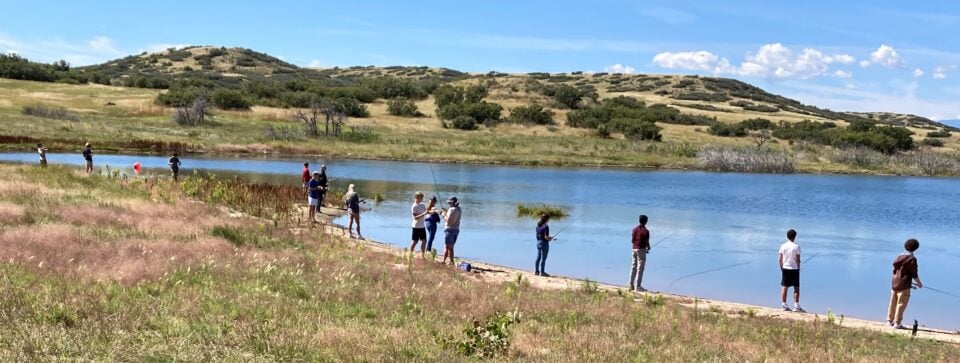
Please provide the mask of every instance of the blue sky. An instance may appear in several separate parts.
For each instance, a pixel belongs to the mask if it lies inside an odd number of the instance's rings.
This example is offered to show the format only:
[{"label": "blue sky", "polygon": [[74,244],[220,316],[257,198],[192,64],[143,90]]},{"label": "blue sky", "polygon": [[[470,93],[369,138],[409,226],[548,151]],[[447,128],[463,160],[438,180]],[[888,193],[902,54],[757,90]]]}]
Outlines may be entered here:
[{"label": "blue sky", "polygon": [[0,52],[14,51],[34,60],[49,61],[63,58],[76,65],[97,63],[129,54],[185,45],[239,46],[265,52],[299,65],[325,67],[359,65],[430,65],[477,72],[491,71],[522,72],[616,71],[629,73],[696,74],[737,78],[804,102],[837,110],[905,112],[940,119],[960,119],[960,3],[947,1],[814,1],[792,2],[748,1],[472,1],[288,1],[284,2],[216,1],[100,1],[91,3],[51,0],[39,2],[9,2],[0,13]]}]

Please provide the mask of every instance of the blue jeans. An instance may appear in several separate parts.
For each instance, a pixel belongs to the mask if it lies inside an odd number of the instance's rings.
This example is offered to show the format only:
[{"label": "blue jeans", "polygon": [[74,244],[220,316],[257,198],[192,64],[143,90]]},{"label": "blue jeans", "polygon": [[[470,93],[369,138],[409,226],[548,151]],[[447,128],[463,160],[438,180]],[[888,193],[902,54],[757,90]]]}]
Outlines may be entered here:
[{"label": "blue jeans", "polygon": [[449,246],[454,246],[457,241],[458,236],[459,234],[459,230],[457,229],[446,229],[444,230],[445,234],[445,244]]},{"label": "blue jeans", "polygon": [[537,248],[538,252],[537,257],[535,264],[535,272],[545,272],[545,265],[549,250],[549,241],[537,241]]},{"label": "blue jeans", "polygon": [[427,250],[430,251],[432,250],[432,246],[437,230],[437,223],[429,221],[425,221],[425,227],[428,233],[428,237],[426,247]]}]

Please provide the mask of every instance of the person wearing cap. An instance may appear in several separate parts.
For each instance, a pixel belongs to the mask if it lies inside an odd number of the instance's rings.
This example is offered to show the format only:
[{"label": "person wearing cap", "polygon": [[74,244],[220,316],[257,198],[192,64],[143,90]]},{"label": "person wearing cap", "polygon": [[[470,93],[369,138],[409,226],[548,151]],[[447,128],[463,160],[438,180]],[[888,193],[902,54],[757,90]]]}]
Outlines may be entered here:
[{"label": "person wearing cap", "polygon": [[320,223],[316,218],[317,207],[320,202],[320,183],[319,178],[321,173],[316,171],[312,173],[312,177],[307,184],[308,192],[309,193],[308,200],[309,217],[312,225],[314,223]]},{"label": "person wearing cap", "polygon": [[442,263],[446,263],[448,257],[449,257],[451,266],[455,264],[454,257],[454,246],[459,235],[459,230],[461,218],[461,211],[457,197],[451,196],[447,201],[449,208],[445,209],[442,211],[445,223],[445,227],[444,231],[445,235],[445,249]]},{"label": "person wearing cap", "polygon": [[345,206],[349,215],[349,220],[348,231],[351,238],[353,237],[353,225],[356,221],[357,229],[356,227],[358,238],[363,239],[360,229],[360,205],[361,201],[359,197],[354,184],[350,184],[348,187],[348,191],[344,196],[344,200]]},{"label": "person wearing cap", "polygon": [[437,196],[432,196],[427,207],[427,215],[424,220],[424,224],[428,235],[427,239],[426,250],[429,251],[433,251],[432,246],[437,231],[438,225],[441,220],[440,214],[436,208],[437,200]]}]

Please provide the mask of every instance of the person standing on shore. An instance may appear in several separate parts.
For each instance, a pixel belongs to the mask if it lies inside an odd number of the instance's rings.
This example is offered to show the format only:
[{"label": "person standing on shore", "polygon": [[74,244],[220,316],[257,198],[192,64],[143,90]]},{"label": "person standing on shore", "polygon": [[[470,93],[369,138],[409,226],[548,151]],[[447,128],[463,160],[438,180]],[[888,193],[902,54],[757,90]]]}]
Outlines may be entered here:
[{"label": "person standing on shore", "polygon": [[325,195],[328,189],[328,179],[326,173],[326,165],[321,165],[319,179],[318,177],[319,185],[319,201],[316,207],[316,212],[320,213],[325,199]]},{"label": "person standing on shore", "polygon": [[308,193],[308,203],[309,217],[311,225],[315,223],[321,223],[316,219],[316,214],[319,209],[315,207],[320,203],[319,180],[320,172],[314,172],[312,178],[308,181],[306,185]]},{"label": "person standing on shore", "polygon": [[40,167],[43,168],[47,167],[47,160],[46,153],[47,149],[42,143],[38,143],[37,146],[37,151],[39,155],[40,161]]},{"label": "person standing on shore", "polygon": [[548,222],[549,222],[550,216],[546,214],[542,214],[536,228],[537,248],[538,254],[535,263],[535,275],[547,277],[551,276],[545,271],[545,265],[549,250],[549,242],[554,239],[550,234]]},{"label": "person standing on shore", "polygon": [[179,160],[178,155],[177,153],[173,153],[173,156],[169,159],[168,164],[172,172],[173,177],[174,181],[178,180],[179,169],[181,165],[181,161]]},{"label": "person standing on shore", "polygon": [[902,321],[904,312],[909,302],[911,294],[911,284],[915,281],[917,288],[924,288],[918,274],[918,262],[913,253],[919,248],[919,242],[915,239],[909,239],[904,244],[905,251],[896,257],[893,263],[892,290],[890,303],[888,309],[887,320],[890,325],[897,329],[903,329]]},{"label": "person standing on shore", "polygon": [[428,214],[427,207],[422,202],[424,195],[421,191],[415,192],[415,199],[413,204],[411,207],[411,212],[413,220],[412,225],[412,243],[410,247],[411,254],[415,251],[418,241],[420,241],[421,251],[421,257],[425,258],[427,239],[424,217]]},{"label": "person standing on shore", "polygon": [[432,246],[437,231],[438,225],[441,220],[439,212],[435,209],[437,201],[437,196],[432,196],[427,207],[427,215],[424,221],[425,226],[428,236],[427,238],[426,251],[433,251]]},{"label": "person standing on shore", "polygon": [[447,201],[449,208],[442,211],[445,222],[445,227],[444,231],[445,235],[445,248],[442,263],[446,263],[448,257],[451,265],[455,265],[454,256],[454,247],[458,239],[461,219],[461,211],[457,197],[451,196]]},{"label": "person standing on shore", "polygon": [[799,245],[795,242],[797,234],[795,230],[791,229],[787,231],[787,241],[783,243],[779,249],[779,265],[781,269],[781,306],[783,311],[791,311],[787,304],[787,292],[789,287],[794,287],[794,308],[792,311],[799,312],[806,312],[799,304],[800,294],[800,277],[801,249]]},{"label": "person standing on shore", "polygon": [[93,167],[92,150],[91,143],[87,142],[82,152],[82,155],[85,161],[85,172],[90,175],[93,171]]},{"label": "person standing on shore", "polygon": [[353,238],[353,225],[355,221],[358,238],[363,239],[360,229],[360,205],[361,201],[359,197],[354,184],[350,184],[348,187],[348,191],[344,196],[344,200],[345,206],[349,215],[349,220],[348,231],[350,238]]},{"label": "person standing on shore", "polygon": [[309,185],[312,179],[310,170],[309,169],[309,163],[305,162],[303,165],[303,169],[301,175],[302,186],[305,194],[309,197],[310,189]]},{"label": "person standing on shore", "polygon": [[643,276],[645,268],[647,254],[650,250],[650,233],[646,226],[649,218],[645,215],[640,215],[637,226],[633,229],[631,241],[632,245],[632,266],[629,287],[632,291],[644,292],[647,291],[642,285]]}]

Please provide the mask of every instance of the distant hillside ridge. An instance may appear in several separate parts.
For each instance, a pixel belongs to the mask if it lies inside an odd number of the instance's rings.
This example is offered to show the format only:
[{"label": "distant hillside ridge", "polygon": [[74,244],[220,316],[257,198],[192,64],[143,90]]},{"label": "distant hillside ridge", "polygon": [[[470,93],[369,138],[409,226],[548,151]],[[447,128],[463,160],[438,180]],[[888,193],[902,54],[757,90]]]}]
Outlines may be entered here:
[{"label": "distant hillside ridge", "polygon": [[715,112],[743,112],[775,118],[781,112],[821,119],[851,122],[859,121],[924,128],[945,128],[943,124],[920,116],[885,112],[837,112],[767,92],[760,88],[735,79],[697,76],[571,72],[555,74],[536,72],[524,74],[510,74],[498,72],[470,73],[450,69],[419,66],[360,66],[317,69],[298,66],[267,54],[244,48],[209,46],[189,46],[133,55],[95,65],[72,68],[65,62],[46,64],[31,62],[18,56],[0,55],[0,77],[64,83],[95,83],[118,86],[161,89],[203,88],[241,90],[254,98],[253,103],[281,107],[302,107],[310,95],[356,98],[359,102],[371,102],[375,99],[396,97],[423,98],[442,84],[470,80],[478,80],[494,84],[509,84],[520,93],[533,89],[542,90],[561,85],[571,85],[587,95],[612,97],[618,95],[638,97],[647,101],[651,99],[695,110]]}]

